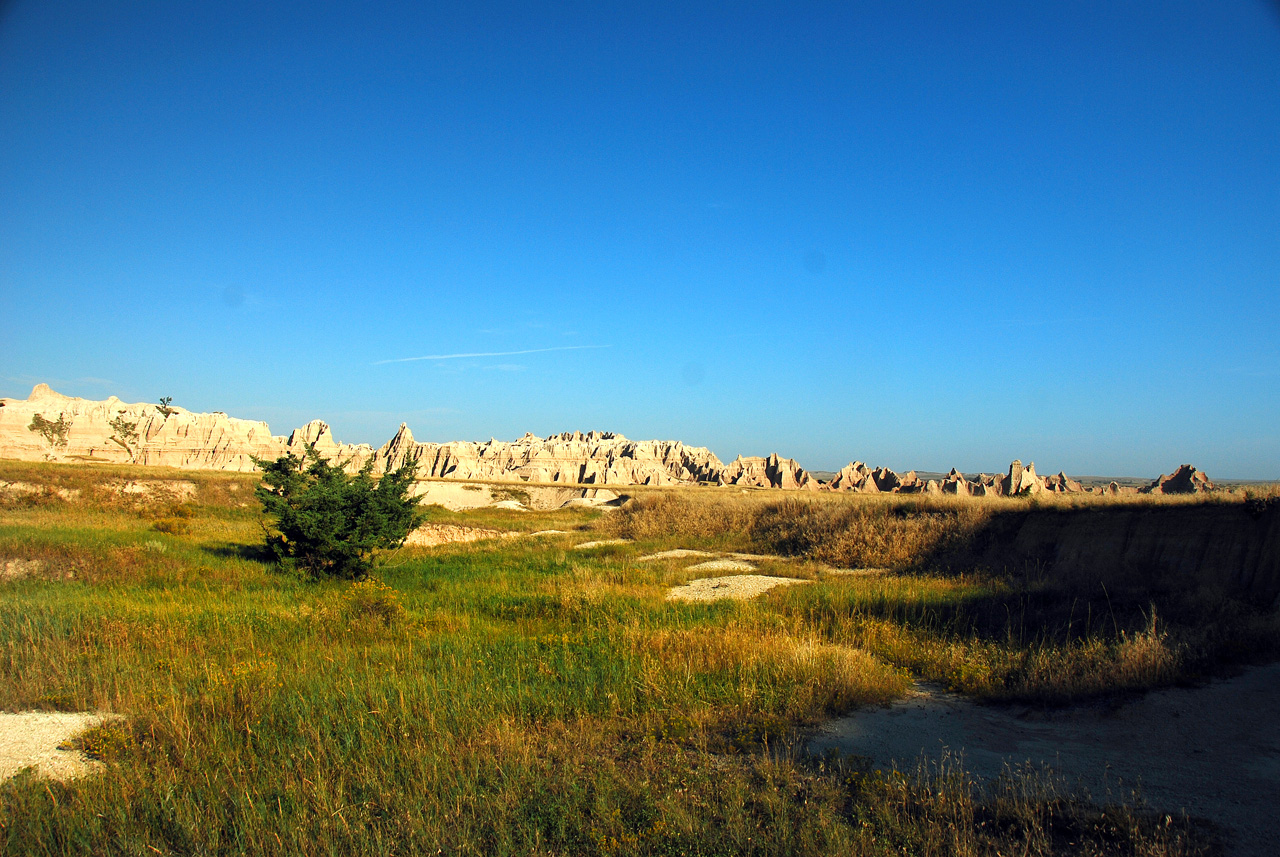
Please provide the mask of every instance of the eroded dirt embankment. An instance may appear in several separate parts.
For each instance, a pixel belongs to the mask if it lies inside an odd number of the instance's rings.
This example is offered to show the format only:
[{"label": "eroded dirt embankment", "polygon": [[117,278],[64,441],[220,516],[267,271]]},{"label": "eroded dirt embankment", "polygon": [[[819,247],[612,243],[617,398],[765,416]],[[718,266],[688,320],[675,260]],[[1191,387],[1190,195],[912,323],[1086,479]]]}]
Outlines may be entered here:
[{"label": "eroded dirt embankment", "polygon": [[1049,767],[1071,787],[1081,786],[1099,802],[1126,800],[1136,788],[1146,803],[1162,813],[1187,813],[1219,823],[1227,833],[1228,854],[1249,857],[1274,854],[1275,809],[1280,805],[1280,734],[1274,715],[1280,703],[1280,663],[1248,669],[1238,676],[1197,687],[1162,690],[1117,707],[1089,706],[1052,711],[986,707],[936,689],[924,688],[887,707],[869,708],[825,724],[808,743],[809,752],[819,755],[830,750],[866,757],[874,767],[910,770],[920,760],[960,759],[971,774],[984,779],[996,778],[1009,766]]},{"label": "eroded dirt embankment", "polygon": [[1216,586],[1261,606],[1276,605],[1280,594],[1280,502],[1210,503],[1190,505],[1112,505],[1078,508],[1037,507],[994,514],[960,544],[953,544],[936,558],[949,565],[974,564],[997,570],[1040,566],[1056,575],[1089,583],[1158,589],[1181,583]]}]

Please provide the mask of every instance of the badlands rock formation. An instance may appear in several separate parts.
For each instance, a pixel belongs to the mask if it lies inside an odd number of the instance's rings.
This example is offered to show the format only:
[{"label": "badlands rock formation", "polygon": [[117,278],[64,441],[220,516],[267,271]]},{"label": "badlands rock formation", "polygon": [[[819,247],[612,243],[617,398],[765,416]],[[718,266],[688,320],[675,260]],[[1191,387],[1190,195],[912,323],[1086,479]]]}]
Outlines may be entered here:
[{"label": "badlands rock formation", "polygon": [[[706,448],[687,446],[677,441],[633,441],[616,433],[565,433],[543,439],[529,433],[515,441],[417,443],[406,424],[381,448],[337,442],[327,424],[315,419],[284,437],[272,435],[266,423],[232,418],[223,413],[193,413],[179,407],[124,403],[114,396],[102,402],[64,396],[39,383],[26,400],[0,398],[0,458],[28,460],[94,461],[237,471],[253,471],[253,458],[273,459],[286,452],[301,455],[310,444],[326,458],[341,460],[352,471],[371,461],[375,474],[395,468],[412,456],[419,461],[419,477],[480,482],[518,481],[559,485],[669,485],[702,483],[758,488],[840,492],[996,496],[1084,492],[1082,484],[1063,473],[1047,477],[1037,476],[1034,465],[1013,461],[1006,474],[967,476],[954,469],[940,480],[922,480],[914,470],[904,474],[854,461],[823,485],[793,460],[774,454],[767,457],[738,457],[726,466]],[[1213,483],[1192,465],[1184,465],[1170,476],[1162,476],[1140,491],[1155,494],[1192,493],[1213,490]],[[1090,491],[1113,495],[1138,493],[1138,489],[1113,484]]]},{"label": "badlands rock formation", "polygon": [[872,469],[858,460],[844,467],[826,484],[821,486],[823,490],[863,493],[946,494],[961,496],[1023,496],[1043,493],[1066,494],[1093,493],[1111,496],[1130,494],[1172,494],[1197,493],[1214,490],[1214,485],[1205,474],[1191,465],[1183,465],[1172,475],[1160,477],[1145,488],[1126,487],[1114,482],[1099,488],[1085,488],[1081,483],[1062,472],[1045,478],[1036,474],[1034,462],[1024,466],[1020,460],[1013,460],[1005,476],[981,474],[970,480],[954,468],[939,482],[933,480],[921,481],[914,470],[902,476],[886,468]]},{"label": "badlands rock formation", "polygon": [[1200,493],[1214,490],[1215,486],[1205,474],[1190,464],[1184,464],[1179,469],[1169,476],[1162,475],[1144,489],[1142,493],[1161,494],[1173,494]]},{"label": "badlands rock formation", "polygon": [[662,485],[714,481],[724,465],[706,448],[688,447],[677,441],[633,441],[615,433],[565,433],[544,439],[528,433],[517,441],[417,443],[404,423],[394,437],[374,453],[376,473],[399,467],[410,456],[418,457],[419,476],[483,481],[504,480],[555,483],[636,485]]},{"label": "badlands rock formation", "polygon": [[[310,443],[326,458],[343,460],[352,471],[372,459],[374,473],[396,468],[411,455],[419,459],[419,476],[464,480],[633,485],[666,485],[717,481],[725,467],[711,451],[674,441],[633,441],[615,433],[567,433],[544,439],[528,434],[516,441],[417,443],[406,425],[380,449],[337,442],[326,424],[317,419],[293,431],[288,437],[272,436],[266,423],[231,418],[222,413],[198,414],[173,406],[166,415],[154,404],[127,404],[114,397],[101,402],[63,396],[40,383],[26,400],[0,398],[0,457],[27,460],[94,461],[171,466],[180,468],[253,471],[252,457],[271,459],[289,451],[300,455]],[[66,437],[46,436],[30,428],[37,417],[49,424],[67,425]],[[790,461],[792,479],[801,470]]]},{"label": "badlands rock formation", "polygon": [[819,482],[806,472],[792,459],[782,459],[775,453],[767,457],[747,457],[739,456],[727,466],[723,466],[717,480],[722,485],[809,490],[818,490],[820,486]]},{"label": "badlands rock formation", "polygon": [[[88,460],[170,466],[191,469],[253,471],[251,456],[276,457],[288,446],[285,438],[272,436],[266,423],[232,418],[223,413],[197,414],[173,406],[166,417],[155,404],[125,404],[114,396],[102,402],[66,397],[39,383],[27,400],[0,399],[0,456],[25,460]],[[36,416],[50,423],[62,421],[68,428],[64,438],[47,437],[29,429]],[[133,437],[112,427],[111,422],[132,426]]]}]

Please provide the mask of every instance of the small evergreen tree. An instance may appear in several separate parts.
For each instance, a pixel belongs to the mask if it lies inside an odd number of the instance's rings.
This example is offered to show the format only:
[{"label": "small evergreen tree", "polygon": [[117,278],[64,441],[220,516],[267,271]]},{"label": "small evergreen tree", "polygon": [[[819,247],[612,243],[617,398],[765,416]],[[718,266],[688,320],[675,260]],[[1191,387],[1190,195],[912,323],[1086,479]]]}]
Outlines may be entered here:
[{"label": "small evergreen tree", "polygon": [[286,454],[271,462],[253,459],[264,474],[263,483],[255,492],[268,518],[264,525],[266,545],[282,563],[293,565],[314,577],[364,578],[370,569],[375,550],[398,547],[417,523],[417,500],[408,495],[416,475],[417,463],[414,459],[378,480],[372,479],[372,460],[353,475],[324,459],[309,443],[305,456]]},{"label": "small evergreen tree", "polygon": [[138,421],[129,422],[123,412],[108,422],[114,432],[109,439],[120,446],[129,454],[131,462],[135,460],[136,454],[136,447],[140,439],[137,429]]},{"label": "small evergreen tree", "polygon": [[64,413],[60,415],[57,421],[49,421],[41,414],[35,414],[27,429],[41,435],[46,441],[54,452],[67,446],[69,430],[71,426],[71,422]]}]

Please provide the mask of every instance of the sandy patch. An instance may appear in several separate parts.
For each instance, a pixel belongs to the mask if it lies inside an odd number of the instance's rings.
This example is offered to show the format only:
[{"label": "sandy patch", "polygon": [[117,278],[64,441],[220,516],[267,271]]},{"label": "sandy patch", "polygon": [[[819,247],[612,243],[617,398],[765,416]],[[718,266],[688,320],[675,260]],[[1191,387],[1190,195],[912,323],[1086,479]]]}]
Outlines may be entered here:
[{"label": "sandy patch", "polygon": [[719,558],[689,566],[689,570],[708,571],[751,571],[757,567],[743,560],[730,558]]},{"label": "sandy patch", "polygon": [[70,502],[78,499],[81,493],[80,489],[53,488],[41,485],[19,481],[11,482],[0,481],[0,495],[18,496],[23,495],[39,494],[48,491],[60,499]]},{"label": "sandy patch", "polygon": [[34,576],[40,576],[44,570],[45,564],[40,560],[30,560],[18,558],[5,560],[0,563],[0,581],[18,580]]},{"label": "sandy patch", "polygon": [[418,498],[421,505],[439,505],[451,511],[462,511],[491,506],[495,501],[489,486],[471,483],[432,481],[419,481],[414,483],[409,495]]},{"label": "sandy patch", "polygon": [[471,542],[483,540],[518,537],[523,534],[518,532],[452,525],[427,523],[422,525],[409,534],[405,541],[405,546],[424,547],[432,547],[445,544]]},{"label": "sandy patch", "polygon": [[1242,855],[1274,854],[1275,811],[1280,805],[1280,733],[1275,716],[1280,709],[1280,663],[1250,669],[1238,677],[1190,689],[1156,691],[1116,709],[1089,706],[1050,713],[980,706],[954,695],[924,688],[889,706],[870,709],[827,723],[807,746],[816,755],[830,749],[868,757],[880,768],[910,769],[920,756],[937,759],[945,752],[963,755],[964,766],[977,777],[997,777],[1005,764],[1046,764],[1073,784],[1079,782],[1099,801],[1127,797],[1135,787],[1155,810],[1204,817],[1225,826],[1234,843],[1228,853]]},{"label": "sandy patch", "polygon": [[24,768],[35,767],[37,776],[66,781],[87,774],[101,767],[101,763],[90,760],[79,750],[59,748],[77,735],[112,718],[104,714],[55,712],[24,712],[20,713],[0,713],[0,781],[7,780]]},{"label": "sandy patch", "polygon": [[563,535],[569,533],[566,531],[554,529],[550,529],[548,530],[542,530],[531,533],[531,536],[536,537],[552,535]]},{"label": "sandy patch", "polygon": [[628,539],[605,539],[603,540],[589,541],[574,546],[573,550],[585,550],[614,545],[628,544],[632,541]]},{"label": "sandy patch", "polygon": [[760,575],[736,575],[724,577],[698,579],[671,589],[667,595],[667,600],[704,602],[731,599],[744,600],[752,598],[778,586],[805,583],[809,582],[804,580]]},{"label": "sandy patch", "polygon": [[638,561],[644,562],[669,559],[679,559],[697,557],[714,557],[716,554],[704,551],[689,549],[674,549],[645,555],[638,558]]},{"label": "sandy patch", "polygon": [[50,568],[44,561],[30,559],[14,558],[0,560],[0,582],[6,582],[34,578],[53,580],[60,579],[69,580],[74,578],[74,571],[59,572]]}]

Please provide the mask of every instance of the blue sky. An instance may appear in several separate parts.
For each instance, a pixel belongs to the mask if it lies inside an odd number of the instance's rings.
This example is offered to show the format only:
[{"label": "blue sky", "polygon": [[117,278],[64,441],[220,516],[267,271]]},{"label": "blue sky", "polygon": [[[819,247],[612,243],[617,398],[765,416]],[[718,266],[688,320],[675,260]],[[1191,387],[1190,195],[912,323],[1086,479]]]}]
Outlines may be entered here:
[{"label": "blue sky", "polygon": [[1191,461],[1218,478],[1280,478],[1280,12],[1264,0],[1204,2],[637,4],[42,3],[14,0],[0,9],[0,395],[24,397],[38,380],[83,397],[155,400],[269,421],[276,434],[319,416],[344,440],[381,444],[405,420],[421,440],[506,438],[592,428],[708,446],[723,458],[777,451],[812,469],[834,469],[855,458],[900,469],[994,471],[1016,456],[1055,473],[1153,475]]}]

